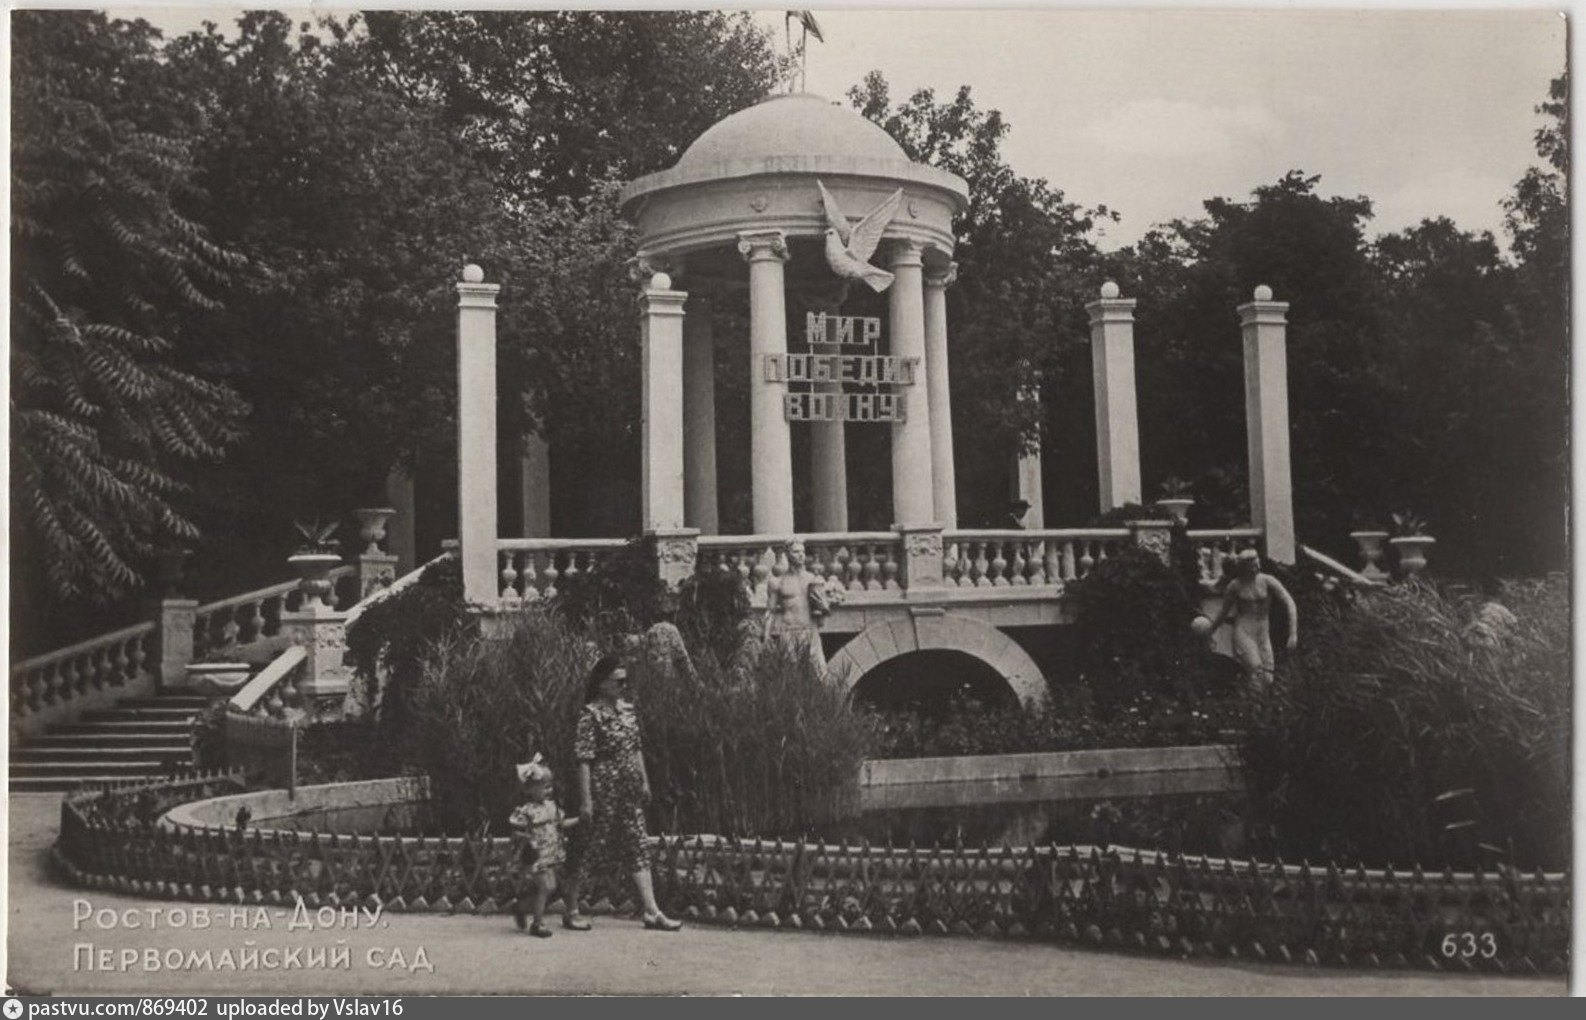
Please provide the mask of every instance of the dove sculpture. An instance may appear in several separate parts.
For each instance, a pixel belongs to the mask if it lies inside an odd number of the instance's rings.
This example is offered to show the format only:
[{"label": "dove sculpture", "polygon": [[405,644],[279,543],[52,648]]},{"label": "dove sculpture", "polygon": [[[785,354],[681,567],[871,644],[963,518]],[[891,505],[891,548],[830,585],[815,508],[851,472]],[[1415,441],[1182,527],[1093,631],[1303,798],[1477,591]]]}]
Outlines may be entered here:
[{"label": "dove sculpture", "polygon": [[879,244],[886,227],[890,224],[901,202],[903,191],[898,189],[856,224],[851,226],[835,199],[821,181],[817,182],[828,225],[825,235],[825,251],[828,263],[833,272],[846,280],[861,279],[877,293],[887,290],[894,278],[893,274],[870,264],[870,260]]}]

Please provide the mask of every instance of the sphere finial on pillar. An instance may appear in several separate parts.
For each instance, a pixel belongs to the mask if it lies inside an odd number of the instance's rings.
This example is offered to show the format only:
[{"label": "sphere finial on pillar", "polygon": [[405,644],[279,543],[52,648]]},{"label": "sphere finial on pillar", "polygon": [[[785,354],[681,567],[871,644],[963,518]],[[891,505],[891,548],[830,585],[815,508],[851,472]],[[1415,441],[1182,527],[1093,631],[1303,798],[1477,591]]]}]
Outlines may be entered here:
[{"label": "sphere finial on pillar", "polygon": [[1118,284],[1114,281],[1108,280],[1101,285],[1100,294],[1103,299],[1115,299],[1119,297],[1121,292]]},{"label": "sphere finial on pillar", "polygon": [[1273,292],[1271,287],[1264,284],[1258,286],[1254,289],[1253,296],[1255,301],[1262,302],[1273,301]]},{"label": "sphere finial on pillar", "polygon": [[657,272],[652,275],[648,285],[650,289],[663,290],[670,290],[672,286],[672,279],[666,272]]},{"label": "sphere finial on pillar", "polygon": [[484,282],[484,272],[482,268],[476,264],[469,263],[463,268],[462,275],[463,282],[476,284]]}]

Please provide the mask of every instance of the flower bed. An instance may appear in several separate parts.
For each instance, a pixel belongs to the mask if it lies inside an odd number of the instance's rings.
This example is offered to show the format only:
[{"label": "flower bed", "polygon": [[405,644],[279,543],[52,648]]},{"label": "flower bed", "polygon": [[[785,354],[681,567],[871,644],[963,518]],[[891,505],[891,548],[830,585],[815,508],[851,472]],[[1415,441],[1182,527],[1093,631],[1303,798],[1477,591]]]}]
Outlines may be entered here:
[{"label": "flower bed", "polygon": [[[701,837],[656,838],[656,891],[666,909],[702,922],[815,930],[1026,937],[1190,956],[1220,956],[1333,965],[1419,967],[1558,973],[1568,969],[1569,876],[1507,872],[1462,874],[1354,870],[1219,860],[1090,847],[908,849],[735,840]],[[386,910],[491,913],[503,910],[518,888],[508,839],[335,835],[195,824],[181,828],[156,825],[146,813],[159,803],[238,789],[235,776],[68,796],[55,860],[76,884],[168,898],[317,906],[379,903]],[[1494,954],[1444,956],[1447,934],[1493,935]],[[613,908],[596,889],[592,910]]]}]

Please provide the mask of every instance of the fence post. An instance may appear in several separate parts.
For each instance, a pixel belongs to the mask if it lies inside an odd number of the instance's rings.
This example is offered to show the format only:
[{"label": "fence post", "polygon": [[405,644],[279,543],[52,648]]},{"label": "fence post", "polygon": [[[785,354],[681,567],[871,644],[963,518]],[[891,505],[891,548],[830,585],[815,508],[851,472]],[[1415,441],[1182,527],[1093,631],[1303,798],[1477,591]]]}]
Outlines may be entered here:
[{"label": "fence post", "polygon": [[943,565],[944,557],[943,528],[939,523],[918,526],[896,525],[902,548],[902,585],[908,598],[923,596],[943,586]]},{"label": "fence post", "polygon": [[360,538],[364,545],[357,555],[355,563],[360,601],[388,586],[395,580],[398,557],[381,550],[380,542],[388,536],[387,524],[398,513],[392,507],[362,508],[353,511],[360,524]]},{"label": "fence post", "polygon": [[1165,565],[1171,566],[1171,547],[1173,522],[1169,520],[1141,520],[1127,522],[1126,527],[1130,530],[1132,544],[1156,556]]},{"label": "fence post", "polygon": [[669,529],[654,529],[646,532],[646,538],[654,544],[652,550],[656,560],[657,576],[669,590],[674,590],[684,581],[695,574],[697,565],[699,528],[673,528]]},{"label": "fence post", "polygon": [[186,668],[194,659],[194,652],[197,600],[184,598],[168,597],[157,602],[158,642],[157,663],[154,670],[158,689],[181,688],[187,686]]}]

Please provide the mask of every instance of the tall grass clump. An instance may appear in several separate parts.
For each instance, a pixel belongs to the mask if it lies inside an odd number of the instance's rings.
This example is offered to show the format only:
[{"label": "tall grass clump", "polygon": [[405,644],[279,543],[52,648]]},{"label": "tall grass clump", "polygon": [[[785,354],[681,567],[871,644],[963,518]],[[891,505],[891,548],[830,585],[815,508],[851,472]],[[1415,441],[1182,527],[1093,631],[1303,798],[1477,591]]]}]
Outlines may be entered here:
[{"label": "tall grass clump", "polygon": [[[729,674],[710,653],[695,656],[696,676],[648,667],[641,655],[628,662],[653,795],[650,811],[651,830],[792,836],[854,811],[857,804],[857,780],[870,730],[836,685],[817,680],[803,658],[767,651],[747,674]],[[571,813],[578,804],[573,738],[587,671],[601,651],[623,646],[623,635],[591,622],[573,623],[554,610],[528,609],[511,618],[503,635],[460,634],[432,646],[422,658],[419,681],[411,692],[406,755],[431,776],[442,823],[451,831],[499,830],[517,796],[512,765],[540,752],[556,771],[558,801]]]},{"label": "tall grass clump", "polygon": [[1255,811],[1276,829],[1286,852],[1397,865],[1458,866],[1504,863],[1526,868],[1567,866],[1569,851],[1570,630],[1567,582],[1561,577],[1505,585],[1501,598],[1519,620],[1496,638],[1471,626],[1480,602],[1416,583],[1361,595],[1353,606],[1317,604],[1302,625],[1301,647],[1273,690],[1255,711],[1242,749],[1245,775]]}]

